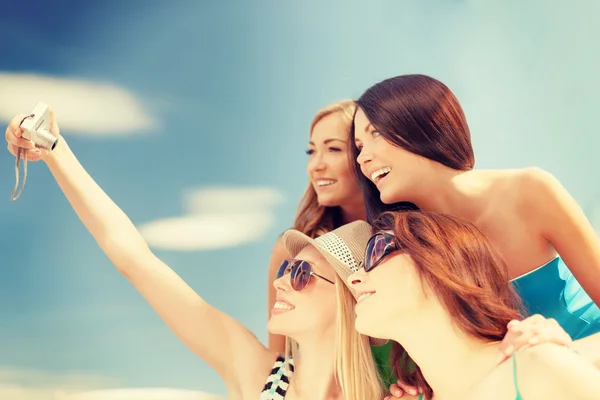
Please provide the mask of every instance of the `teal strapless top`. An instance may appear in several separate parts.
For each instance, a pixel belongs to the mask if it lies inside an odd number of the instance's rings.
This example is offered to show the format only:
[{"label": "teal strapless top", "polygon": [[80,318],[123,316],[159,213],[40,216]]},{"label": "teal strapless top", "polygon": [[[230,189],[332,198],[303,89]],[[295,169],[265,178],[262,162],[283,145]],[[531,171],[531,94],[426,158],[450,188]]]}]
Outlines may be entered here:
[{"label": "teal strapless top", "polygon": [[600,309],[586,293],[559,256],[551,261],[543,266],[511,281],[522,300],[529,315],[540,314],[547,318],[554,318],[571,337],[575,340],[600,332]]}]

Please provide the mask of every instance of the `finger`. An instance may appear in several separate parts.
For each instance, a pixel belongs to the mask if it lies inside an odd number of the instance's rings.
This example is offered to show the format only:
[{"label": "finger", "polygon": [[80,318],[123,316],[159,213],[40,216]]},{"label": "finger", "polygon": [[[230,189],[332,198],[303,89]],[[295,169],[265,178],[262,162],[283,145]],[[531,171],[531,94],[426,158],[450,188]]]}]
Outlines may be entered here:
[{"label": "finger", "polygon": [[17,154],[17,150],[18,150],[17,146],[15,146],[10,143],[8,143],[7,146],[8,151],[14,156],[18,155]]},{"label": "finger", "polygon": [[39,161],[42,157],[42,151],[39,149],[33,149],[27,151],[27,160],[33,162]]},{"label": "finger", "polygon": [[7,134],[6,139],[8,142],[18,147],[20,147],[26,149],[34,149],[35,145],[32,141],[25,139],[21,137],[17,137],[14,133],[9,133],[11,134]]},{"label": "finger", "polygon": [[418,389],[416,387],[412,386],[400,381],[398,381],[397,385],[399,390],[403,390],[402,391],[411,395],[415,395],[418,393]]},{"label": "finger", "polygon": [[28,116],[24,114],[17,114],[10,122],[7,129],[7,135],[9,131],[10,132],[18,138],[20,138],[22,134],[22,130],[20,127],[22,120]]},{"label": "finger", "polygon": [[502,340],[499,346],[498,350],[503,353],[506,352],[509,346],[513,346],[515,341],[522,333],[519,328],[515,328],[513,329],[508,331],[505,336]]},{"label": "finger", "polygon": [[[34,149],[27,150],[27,160],[33,162],[39,161],[42,157],[42,151],[36,148]],[[20,148],[10,143],[8,143],[7,148],[10,153],[14,156],[16,157],[19,149]]]},{"label": "finger", "polygon": [[392,384],[389,389],[391,395],[395,398],[400,398],[403,396],[404,392],[397,384]]},{"label": "finger", "polygon": [[543,316],[539,314],[535,314],[531,316],[530,316],[521,322],[523,322],[527,321],[537,324],[546,321],[547,319]]},{"label": "finger", "polygon": [[507,328],[510,330],[515,328],[519,325],[521,321],[517,320],[512,320],[507,324]]},{"label": "finger", "polygon": [[[498,348],[498,350],[497,363],[501,363],[505,361],[507,359],[513,354],[515,350],[515,346],[514,344],[517,338],[513,338],[506,342],[503,346]],[[506,341],[506,336],[505,339]]]},{"label": "finger", "polygon": [[53,106],[49,105],[49,112],[50,128],[50,132],[56,136],[58,137],[60,134],[58,124],[56,119],[54,110]]}]

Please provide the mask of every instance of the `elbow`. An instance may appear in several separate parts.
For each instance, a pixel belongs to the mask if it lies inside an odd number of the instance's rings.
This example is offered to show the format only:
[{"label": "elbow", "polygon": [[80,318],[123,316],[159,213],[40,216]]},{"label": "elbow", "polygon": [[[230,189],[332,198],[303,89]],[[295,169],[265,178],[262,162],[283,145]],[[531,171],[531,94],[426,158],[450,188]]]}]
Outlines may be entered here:
[{"label": "elbow", "polygon": [[108,236],[98,241],[99,245],[107,256],[115,266],[120,273],[127,275],[128,270],[133,268],[148,256],[153,255],[147,244],[142,240],[131,240],[131,238],[123,237],[119,235],[108,235]]}]

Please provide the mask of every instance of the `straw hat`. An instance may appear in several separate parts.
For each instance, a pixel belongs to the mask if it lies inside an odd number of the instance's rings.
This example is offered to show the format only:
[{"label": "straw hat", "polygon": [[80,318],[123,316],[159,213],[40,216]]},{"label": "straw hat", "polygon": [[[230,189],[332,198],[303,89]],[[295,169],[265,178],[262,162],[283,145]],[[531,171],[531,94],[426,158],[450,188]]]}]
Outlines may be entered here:
[{"label": "straw hat", "polygon": [[[296,257],[301,250],[310,245],[314,246],[320,253],[327,260],[344,283],[348,288],[356,299],[356,293],[353,287],[348,284],[347,279],[351,274],[359,270],[364,265],[364,257],[367,244],[372,235],[372,230],[370,225],[364,221],[354,221],[354,222],[344,225],[315,239],[311,238],[299,231],[295,230],[289,230],[284,233],[283,238],[286,249],[292,258]],[[370,338],[371,345],[380,346],[386,344],[387,340],[382,339]]]}]

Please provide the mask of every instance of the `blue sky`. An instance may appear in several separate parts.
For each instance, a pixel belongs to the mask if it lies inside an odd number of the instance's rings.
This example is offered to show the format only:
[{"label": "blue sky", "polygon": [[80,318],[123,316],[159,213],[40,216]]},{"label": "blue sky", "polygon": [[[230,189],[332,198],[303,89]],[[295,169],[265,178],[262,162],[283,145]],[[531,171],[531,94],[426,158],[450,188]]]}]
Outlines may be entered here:
[{"label": "blue sky", "polygon": [[[157,254],[187,280],[203,298],[242,321],[266,343],[266,271],[270,250],[278,234],[291,224],[296,204],[306,184],[304,151],[311,119],[317,109],[341,98],[355,98],[376,81],[404,73],[426,73],[444,81],[459,97],[471,126],[478,168],[513,168],[536,165],[555,173],[594,221],[600,222],[597,150],[600,146],[596,117],[600,82],[600,54],[597,50],[599,3],[593,1],[567,2],[474,0],[470,1],[270,2],[116,1],[40,3],[26,10],[13,4],[3,6],[0,21],[0,118],[3,124],[17,111],[29,112],[37,100],[53,102],[71,147],[94,178],[149,237]],[[2,262],[0,266],[0,394],[16,387],[48,393],[55,387],[170,387],[224,394],[224,386],[210,368],[182,345],[124,278],[119,275],[78,220],[43,164],[31,164],[26,188],[18,202],[9,199],[14,181],[14,158],[6,152],[0,156],[0,223]],[[220,231],[236,230],[231,221],[238,217],[246,226],[226,244],[221,233],[209,244],[205,227]],[[239,210],[240,198],[249,212],[232,216],[226,208]],[[221,224],[208,219],[207,212],[220,217]],[[185,250],[173,244],[187,240]]]}]

